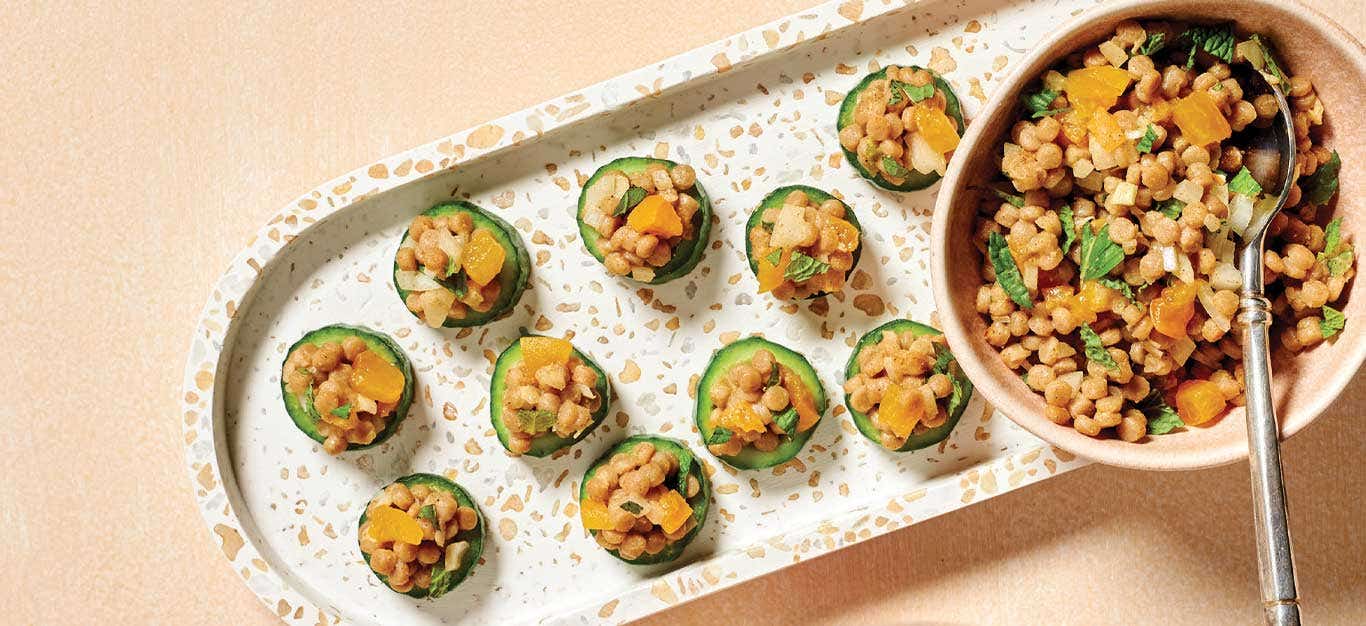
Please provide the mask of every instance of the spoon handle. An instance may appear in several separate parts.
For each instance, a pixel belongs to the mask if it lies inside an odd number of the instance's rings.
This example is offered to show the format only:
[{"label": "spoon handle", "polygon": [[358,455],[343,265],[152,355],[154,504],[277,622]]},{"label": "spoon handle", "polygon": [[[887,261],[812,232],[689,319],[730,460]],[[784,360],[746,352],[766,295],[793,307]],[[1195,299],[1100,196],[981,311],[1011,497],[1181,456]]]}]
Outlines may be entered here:
[{"label": "spoon handle", "polygon": [[1243,362],[1245,370],[1245,390],[1251,476],[1261,589],[1266,624],[1280,626],[1299,626],[1300,619],[1290,540],[1279,446],[1279,426],[1272,402],[1270,383],[1269,341],[1270,304],[1260,290],[1252,291],[1245,289],[1241,297],[1238,318],[1243,328]]}]

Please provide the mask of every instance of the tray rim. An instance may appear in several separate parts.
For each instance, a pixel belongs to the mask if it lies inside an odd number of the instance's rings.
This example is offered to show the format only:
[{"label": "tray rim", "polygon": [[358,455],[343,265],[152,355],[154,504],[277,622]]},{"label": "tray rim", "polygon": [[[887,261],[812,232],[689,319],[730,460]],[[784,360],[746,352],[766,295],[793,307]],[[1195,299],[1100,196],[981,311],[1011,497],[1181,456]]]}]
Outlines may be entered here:
[{"label": "tray rim", "polygon": [[[218,278],[198,316],[187,353],[180,403],[186,468],[201,517],[230,564],[257,598],[282,621],[292,624],[340,623],[342,618],[284,581],[253,543],[236,510],[241,498],[234,473],[224,474],[222,464],[227,459],[219,436],[225,368],[232,352],[224,349],[237,332],[236,307],[257,287],[260,277],[292,240],[323,219],[381,193],[450,171],[540,138],[545,133],[661,97],[667,91],[712,78],[735,67],[874,19],[928,4],[939,4],[939,0],[867,3],[862,0],[829,0],[808,10],[798,12],[455,133],[382,158],[321,183],[287,203],[255,233]],[[746,581],[1087,465],[1088,461],[1041,441],[1037,446],[935,478],[930,483],[892,498],[880,507],[869,505],[840,511],[825,520],[781,533],[748,547],[731,549],[640,581],[599,608],[602,597],[594,597],[549,620],[628,622]],[[718,576],[718,564],[749,554],[745,575]],[[959,503],[935,510],[931,496],[957,488]],[[798,22],[820,28],[815,35],[779,25]],[[862,526],[877,515],[891,522],[865,526],[859,534],[847,530],[850,525]],[[800,553],[788,547],[799,543],[812,544]],[[912,519],[903,525],[897,517]],[[996,411],[987,403],[984,412]]]}]

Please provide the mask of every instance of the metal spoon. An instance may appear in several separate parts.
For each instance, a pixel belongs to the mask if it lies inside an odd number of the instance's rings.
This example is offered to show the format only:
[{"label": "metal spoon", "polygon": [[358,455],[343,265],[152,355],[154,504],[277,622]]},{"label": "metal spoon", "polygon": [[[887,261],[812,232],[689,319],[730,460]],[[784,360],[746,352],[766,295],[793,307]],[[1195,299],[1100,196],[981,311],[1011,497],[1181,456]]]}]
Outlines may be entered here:
[{"label": "metal spoon", "polygon": [[1279,445],[1279,426],[1273,405],[1270,385],[1269,328],[1271,321],[1270,303],[1264,294],[1263,269],[1263,248],[1266,231],[1273,217],[1283,209],[1296,177],[1296,147],[1290,107],[1283,93],[1267,82],[1260,72],[1242,62],[1231,67],[1248,100],[1263,92],[1275,95],[1279,111],[1278,116],[1264,128],[1248,127],[1233,138],[1235,145],[1242,145],[1249,161],[1249,171],[1267,193],[1277,193],[1274,207],[1255,213],[1237,248],[1243,283],[1237,320],[1242,324],[1247,426],[1261,589],[1266,624],[1282,626],[1300,625],[1300,618],[1288,524]]}]

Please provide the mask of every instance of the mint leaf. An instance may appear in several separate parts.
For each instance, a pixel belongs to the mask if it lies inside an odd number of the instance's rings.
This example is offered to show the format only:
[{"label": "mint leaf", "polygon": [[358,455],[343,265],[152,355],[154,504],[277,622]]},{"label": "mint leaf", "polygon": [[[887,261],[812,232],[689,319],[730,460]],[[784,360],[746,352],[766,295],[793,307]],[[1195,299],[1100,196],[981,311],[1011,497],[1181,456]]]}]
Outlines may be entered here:
[{"label": "mint leaf", "polygon": [[798,422],[798,415],[795,408],[789,407],[787,410],[773,418],[774,423],[781,429],[784,434],[792,434],[794,431]]},{"label": "mint leaf", "polygon": [[446,279],[435,279],[442,285],[454,293],[457,299],[464,298],[468,293],[467,276],[463,271],[448,272]]},{"label": "mint leaf", "polygon": [[1334,151],[1328,161],[1318,167],[1313,174],[1299,181],[1304,192],[1303,197],[1312,204],[1321,205],[1328,203],[1337,192],[1339,184],[1338,177],[1341,165],[1341,161],[1338,153]]},{"label": "mint leaf", "polygon": [[640,203],[649,193],[643,188],[631,185],[619,201],[613,212],[613,216],[619,216],[624,215]]},{"label": "mint leaf", "polygon": [[556,413],[547,410],[525,409],[519,409],[516,413],[519,424],[523,432],[534,435],[550,431],[554,426],[556,419]]},{"label": "mint leaf", "polygon": [[1045,88],[1037,92],[1028,94],[1021,95],[1021,103],[1026,110],[1031,114],[1031,118],[1037,118],[1045,116],[1064,109],[1060,109],[1054,110],[1049,108],[1059,95],[1059,91]]},{"label": "mint leaf", "polygon": [[1108,369],[1115,370],[1119,369],[1117,364],[1103,345],[1099,336],[1088,324],[1082,324],[1080,328],[1080,334],[1085,346],[1085,353],[1088,359],[1102,365]]},{"label": "mint leaf", "polygon": [[352,406],[350,402],[346,404],[335,408],[330,411],[331,415],[344,419],[349,419]]},{"label": "mint leaf", "polygon": [[784,273],[784,277],[796,283],[804,282],[816,276],[824,273],[830,269],[829,264],[815,259],[799,251],[794,251],[790,261]]},{"label": "mint leaf", "polygon": [[1004,237],[998,232],[993,231],[989,236],[988,247],[988,255],[996,275],[997,281],[1016,304],[1025,309],[1032,309],[1034,305]]},{"label": "mint leaf", "polygon": [[764,260],[768,262],[772,266],[776,268],[781,259],[782,253],[782,248],[774,248],[769,254],[764,257]]},{"label": "mint leaf", "polygon": [[1105,277],[1098,280],[1099,283],[1110,288],[1121,292],[1131,303],[1138,304],[1137,299],[1130,285],[1122,279]]},{"label": "mint leaf", "polygon": [[1152,206],[1152,210],[1157,210],[1173,220],[1179,219],[1185,206],[1184,202],[1175,198],[1170,198],[1166,200],[1156,201]]},{"label": "mint leaf", "polygon": [[733,432],[726,428],[722,427],[715,427],[706,441],[706,445],[714,445],[723,444],[729,441],[733,436]]},{"label": "mint leaf", "polygon": [[1339,276],[1346,272],[1352,265],[1354,258],[1354,253],[1351,248],[1343,246],[1341,240],[1341,216],[1330,221],[1324,230],[1325,236],[1325,244],[1323,250],[1317,256],[1317,260],[1325,265],[1332,276]]},{"label": "mint leaf", "polygon": [[455,586],[456,579],[454,571],[447,571],[442,563],[432,568],[430,582],[428,588],[428,598],[436,598],[442,596]]},{"label": "mint leaf", "polygon": [[881,157],[881,169],[888,175],[898,178],[906,178],[912,173],[895,159],[885,155]]},{"label": "mint leaf", "polygon": [[1179,427],[1185,426],[1178,413],[1169,405],[1165,401],[1160,392],[1154,389],[1142,400],[1135,406],[1147,417],[1147,429],[1149,435],[1164,435]]},{"label": "mint leaf", "polygon": [[909,99],[912,103],[917,103],[930,98],[934,96],[935,89],[933,83],[920,86],[912,85],[908,83],[896,80],[890,81],[891,91],[891,95],[888,102],[888,106],[892,106],[900,103],[905,100]]},{"label": "mint leaf", "polygon": [[1241,169],[1227,185],[1230,192],[1250,197],[1255,197],[1262,193],[1262,187],[1252,176],[1248,169],[1245,165]]},{"label": "mint leaf", "polygon": [[1263,67],[1259,68],[1265,73],[1273,75],[1277,78],[1280,85],[1284,88],[1288,88],[1288,79],[1281,69],[1279,65],[1275,60],[1272,46],[1258,34],[1253,34],[1249,39],[1261,49],[1263,60]]},{"label": "mint leaf", "polygon": [[456,258],[448,256],[448,261],[445,270],[445,276],[451,277],[460,269]]},{"label": "mint leaf", "polygon": [[1199,50],[1203,50],[1213,56],[1227,63],[1232,61],[1233,52],[1236,44],[1234,36],[1229,24],[1218,26],[1193,26],[1187,29],[1182,35],[1182,39],[1189,41],[1192,46],[1185,68],[1190,70],[1194,65],[1195,53]]},{"label": "mint leaf", "polygon": [[1149,35],[1142,45],[1137,49],[1137,54],[1148,56],[1154,55],[1165,47],[1165,34],[1160,32]]},{"label": "mint leaf", "polygon": [[641,513],[643,509],[640,504],[632,501],[625,501],[620,504],[620,508],[634,515],[637,515]]},{"label": "mint leaf", "polygon": [[1122,248],[1111,240],[1109,236],[1109,225],[1105,224],[1098,234],[1093,234],[1090,226],[1083,226],[1081,230],[1081,279],[1086,280],[1096,279],[1106,275],[1124,259],[1124,253]]},{"label": "mint leaf", "polygon": [[1340,311],[1328,305],[1322,307],[1323,318],[1320,323],[1321,336],[1325,339],[1331,338],[1340,332],[1345,326],[1345,315]]},{"label": "mint leaf", "polygon": [[685,448],[676,454],[678,462],[678,468],[675,479],[675,487],[686,499],[687,493],[687,484],[689,475],[695,459],[689,449]]},{"label": "mint leaf", "polygon": [[306,414],[315,421],[322,419],[316,408],[315,403],[315,393],[311,384],[306,389],[303,395],[303,408]]},{"label": "mint leaf", "polygon": [[776,386],[779,384],[781,376],[781,369],[778,364],[774,363],[771,370],[765,386],[770,387]]},{"label": "mint leaf", "polygon": [[935,361],[930,370],[935,373],[949,374],[951,365],[955,362],[954,357],[949,349],[937,344],[936,349]]},{"label": "mint leaf", "polygon": [[1017,208],[1021,208],[1025,205],[1025,200],[1023,196],[1009,193],[998,189],[993,188],[992,190],[995,195],[1003,201],[1008,203]]},{"label": "mint leaf", "polygon": [[1149,124],[1146,129],[1144,134],[1139,140],[1136,145],[1136,149],[1141,153],[1151,153],[1157,137],[1154,126]]},{"label": "mint leaf", "polygon": [[1061,248],[1063,255],[1068,254],[1072,246],[1076,241],[1077,237],[1074,213],[1070,205],[1064,205],[1059,210],[1059,217],[1063,231],[1064,239]]},{"label": "mint leaf", "polygon": [[438,525],[439,524],[434,505],[424,505],[419,509],[418,518],[426,519],[434,525]]}]

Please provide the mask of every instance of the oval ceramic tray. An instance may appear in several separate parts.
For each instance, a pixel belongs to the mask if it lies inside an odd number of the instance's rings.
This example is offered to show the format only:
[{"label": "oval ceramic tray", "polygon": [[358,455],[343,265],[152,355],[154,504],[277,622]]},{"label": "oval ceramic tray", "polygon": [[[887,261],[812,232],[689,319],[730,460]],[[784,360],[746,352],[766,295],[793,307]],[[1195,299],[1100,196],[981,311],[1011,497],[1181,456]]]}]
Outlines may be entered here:
[{"label": "oval ceramic tray", "polygon": [[[909,194],[884,193],[859,178],[841,156],[833,123],[842,95],[867,72],[889,63],[928,65],[950,80],[971,117],[989,84],[1031,43],[1029,36],[1076,12],[1073,2],[1012,8],[988,2],[898,5],[852,1],[825,5],[381,161],[319,186],[279,212],[236,259],[212,291],[189,350],[183,401],[187,461],[201,510],[223,552],[251,589],[285,621],[301,623],[488,623],[625,621],[1077,467],[1083,462],[1042,444],[975,398],[952,436],[936,448],[894,454],[859,436],[842,405],[832,409],[796,460],[769,470],[736,472],[703,453],[715,484],[714,511],[701,535],[675,563],[644,568],[624,565],[599,548],[581,528],[573,495],[588,463],[615,441],[634,433],[665,433],[703,450],[691,422],[694,386],[713,349],[756,332],[803,352],[815,365],[833,401],[842,398],[841,371],[856,338],[892,317],[934,320],[926,252],[935,188]],[[654,155],[692,164],[714,201],[717,221],[706,257],[690,275],[652,288],[608,276],[579,243],[573,212],[582,181],[600,164],[622,155]],[[467,199],[499,214],[518,229],[533,257],[532,284],[511,316],[480,328],[431,330],[409,314],[394,292],[389,272],[398,240],[412,216],[448,197]],[[280,404],[279,369],[287,346],[305,331],[330,323],[363,324],[396,337],[416,368],[417,398],[400,432],[382,446],[333,458],[295,429]],[[490,526],[483,562],[463,585],[437,601],[419,601],[387,591],[371,576],[356,547],[355,520],[372,493],[398,476],[421,470],[458,479],[480,503]],[[488,423],[487,388],[493,359],[523,328],[545,334],[570,335],[609,372],[618,397],[606,424],[566,454],[549,459],[509,458]],[[845,295],[793,304],[759,295],[743,254],[743,225],[752,207],[774,187],[801,182],[841,195],[865,224],[864,253]]]}]

